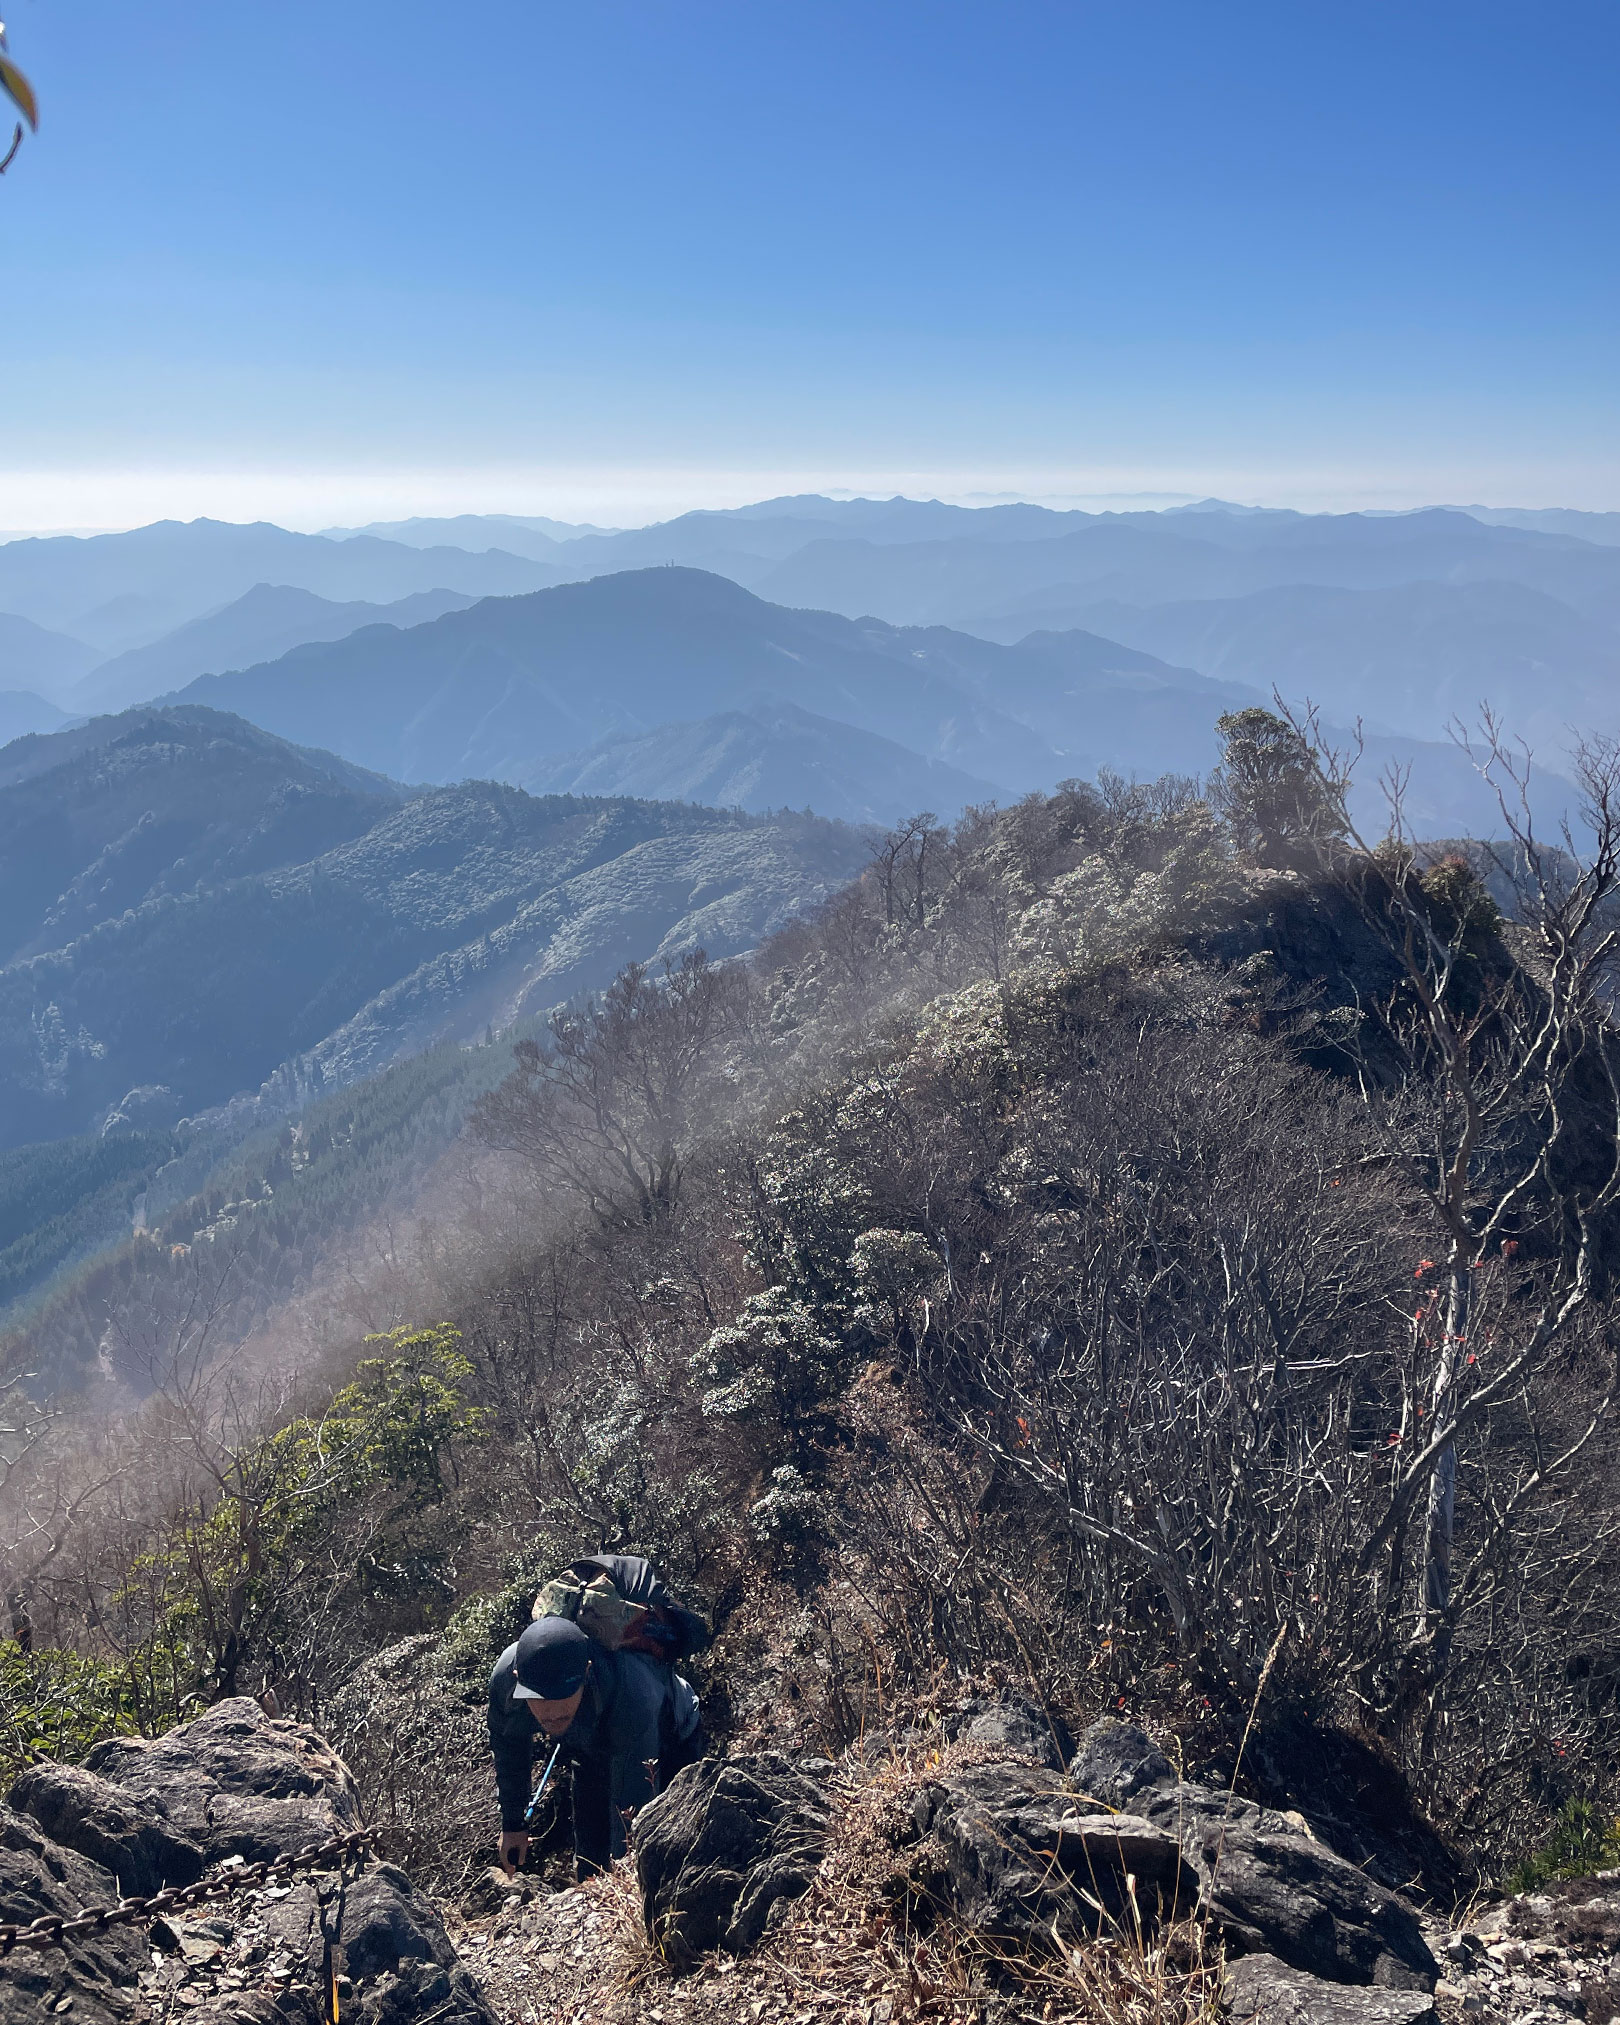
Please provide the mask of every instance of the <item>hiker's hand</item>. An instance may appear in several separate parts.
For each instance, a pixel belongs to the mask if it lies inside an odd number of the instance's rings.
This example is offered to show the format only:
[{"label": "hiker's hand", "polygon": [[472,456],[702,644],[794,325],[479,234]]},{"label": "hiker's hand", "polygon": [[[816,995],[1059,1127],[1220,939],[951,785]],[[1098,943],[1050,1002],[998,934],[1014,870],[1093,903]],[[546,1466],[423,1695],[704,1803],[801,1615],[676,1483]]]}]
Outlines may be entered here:
[{"label": "hiker's hand", "polygon": [[514,1877],[527,1859],[530,1847],[531,1836],[525,1831],[503,1831],[500,1836],[498,1847],[498,1859],[507,1876]]}]

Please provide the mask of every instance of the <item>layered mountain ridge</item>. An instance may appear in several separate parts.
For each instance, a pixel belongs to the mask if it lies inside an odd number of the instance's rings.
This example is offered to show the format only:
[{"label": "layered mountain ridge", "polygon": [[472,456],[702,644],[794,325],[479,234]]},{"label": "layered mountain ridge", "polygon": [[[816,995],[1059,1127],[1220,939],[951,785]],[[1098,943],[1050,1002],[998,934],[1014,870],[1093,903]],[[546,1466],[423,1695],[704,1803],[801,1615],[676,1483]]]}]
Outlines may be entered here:
[{"label": "layered mountain ridge", "polygon": [[[750,810],[806,805],[836,819],[892,823],[923,807],[950,816],[972,801],[1002,800],[1108,767],[1126,775],[1203,774],[1219,759],[1218,716],[1270,700],[1267,691],[1207,676],[1083,629],[1033,632],[1010,646],[943,626],[910,627],[774,605],[713,572],[666,566],[597,577],[526,596],[488,599],[403,633],[372,627],[332,644],[303,646],[274,663],[188,684],[181,699],[237,713],[296,743],[323,745],[393,777],[435,782],[485,774],[543,791],[624,786],[661,798],[735,799]],[[1373,734],[1360,798],[1366,820],[1383,824],[1379,771],[1391,763],[1414,770],[1410,811],[1426,834],[1458,834],[1495,819],[1495,799],[1454,746]],[[1544,781],[1548,807],[1562,808],[1568,792]]]},{"label": "layered mountain ridge", "polygon": [[604,983],[629,959],[658,960],[700,945],[721,957],[750,947],[792,913],[837,889],[865,859],[857,834],[806,818],[763,819],[631,798],[533,797],[514,787],[477,781],[414,794],[326,755],[301,751],[221,712],[181,708],[137,711],[62,735],[58,754],[46,738],[0,784],[0,1145],[94,1130],[136,1089],[168,1092],[166,1123],[278,1083],[285,1104],[372,1072],[439,1039],[477,1036]]},{"label": "layered mountain ridge", "polygon": [[[1556,509],[1436,508],[1407,513],[1307,514],[1205,501],[1172,510],[1093,513],[1020,503],[968,508],[930,500],[799,497],[686,514],[651,528],[607,530],[510,515],[463,515],[301,536],[268,526],[163,523],[122,534],[0,544],[0,690],[19,694],[0,719],[0,736],[41,726],[39,699],[71,714],[129,706],[379,622],[405,627],[462,603],[671,564],[728,578],[773,604],[897,626],[942,626],[1011,647],[1035,631],[1100,633],[1179,667],[1259,693],[1313,700],[1340,724],[1358,720],[1412,739],[1442,739],[1449,718],[1488,703],[1553,759],[1579,730],[1615,729],[1620,587],[1616,516]],[[680,724],[686,747],[717,709],[713,688],[687,696],[673,683],[657,707],[618,724],[582,724],[571,746],[546,743],[546,777],[563,757],[600,769],[596,745]],[[934,752],[921,728],[862,717],[857,726],[1007,790],[1013,774],[981,752]],[[727,784],[746,775],[817,781],[816,763],[731,765],[709,735],[713,764],[680,763],[676,774]],[[841,711],[774,687],[764,696],[724,695],[717,714],[787,701],[838,722]],[[1122,755],[1129,770],[1151,774],[1176,761],[1146,745]],[[472,724],[454,727],[458,749],[474,741]]]}]

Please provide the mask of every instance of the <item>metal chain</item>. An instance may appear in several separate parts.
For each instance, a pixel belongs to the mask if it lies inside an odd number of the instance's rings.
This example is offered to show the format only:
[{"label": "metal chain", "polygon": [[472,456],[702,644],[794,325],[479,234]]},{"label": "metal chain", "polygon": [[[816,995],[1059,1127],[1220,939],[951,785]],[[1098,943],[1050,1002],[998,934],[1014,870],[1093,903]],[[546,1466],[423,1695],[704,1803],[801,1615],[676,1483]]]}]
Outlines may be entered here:
[{"label": "metal chain", "polygon": [[122,1899],[112,1906],[83,1910],[76,1915],[47,1915],[25,1926],[0,1923],[0,1961],[19,1948],[63,1945],[79,1935],[98,1933],[110,1927],[152,1918],[189,1905],[222,1898],[247,1887],[302,1870],[328,1866],[333,1857],[341,1860],[374,1844],[375,1829],[359,1829],[281,1857],[249,1865],[235,1864],[220,1874],[185,1887],[170,1887],[143,1898]]}]

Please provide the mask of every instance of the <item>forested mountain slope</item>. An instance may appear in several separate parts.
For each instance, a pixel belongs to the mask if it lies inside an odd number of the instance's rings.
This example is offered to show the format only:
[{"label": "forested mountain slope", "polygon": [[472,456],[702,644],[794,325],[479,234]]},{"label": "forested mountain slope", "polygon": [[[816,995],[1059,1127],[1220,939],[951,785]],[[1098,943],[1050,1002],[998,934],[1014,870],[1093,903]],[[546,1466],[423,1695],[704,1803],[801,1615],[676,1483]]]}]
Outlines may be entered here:
[{"label": "forested mountain slope", "polygon": [[0,965],[57,949],[145,904],[310,859],[371,827],[406,791],[328,755],[295,749],[236,718],[184,708],[169,712],[136,711],[67,732],[24,740],[0,753]]},{"label": "forested mountain slope", "polygon": [[953,814],[970,803],[991,801],[1005,796],[998,784],[919,754],[890,740],[785,703],[761,703],[690,722],[675,722],[603,742],[535,773],[528,784],[537,792],[647,795],[743,809],[806,808],[840,820],[888,825],[924,809]]},{"label": "forested mountain slope", "polygon": [[[1042,1751],[1106,1714],[1144,1725],[1211,1793],[1193,1835],[1264,1829],[1294,1876],[1336,1848],[1358,1883],[1431,1891],[1442,1918],[1472,1889],[1586,1821],[1600,1858],[1620,1791],[1613,1718],[1620,1454],[1611,1407],[1620,1199],[1615,1034],[1601,994],[1620,787],[1612,754],[1586,771],[1600,848],[1584,863],[1506,852],[1515,912],[1505,919],[1463,854],[1358,845],[1345,822],[1342,781],[1287,724],[1257,713],[1234,723],[1208,799],[1183,782],[1079,784],[944,828],[912,823],[880,840],[862,877],[736,963],[631,971],[526,1035],[475,1112],[463,1173],[414,1232],[388,1217],[315,1296],[343,1322],[294,1385],[262,1386],[250,1352],[218,1355],[238,1260],[265,1286],[316,1222],[290,1209],[300,1173],[344,1139],[382,1145],[455,1064],[448,1050],[325,1101],[323,1150],[293,1122],[245,1148],[228,1196],[179,1202],[51,1317],[63,1371],[101,1369],[122,1419],[46,1426],[3,1484],[19,1558],[9,1607],[34,1643],[15,1676],[42,1696],[75,1668],[85,1696],[136,1679],[144,1729],[239,1691],[326,1710],[407,1855],[458,1877],[490,1835],[486,1744],[467,1712],[545,1575],[583,1551],[644,1551],[719,1630],[699,1673],[714,1739],[735,1752],[914,1754],[932,1765],[990,1694],[1017,1688]],[[885,1875],[915,1856],[919,1905],[936,1849],[902,1830],[875,1842]],[[41,1369],[40,1340],[18,1335],[12,1368]]]},{"label": "forested mountain slope", "polygon": [[794,909],[847,879],[864,854],[854,834],[802,819],[753,820],[669,804],[530,797],[513,788],[474,783],[407,798],[388,783],[359,784],[343,762],[314,759],[217,712],[138,712],[109,744],[68,744],[68,757],[0,791],[6,962],[0,972],[0,1131],[7,1145],[94,1129],[133,1087],[169,1090],[177,1116],[224,1103],[278,1072],[318,1088],[373,1069],[445,1032],[478,1032],[602,982],[624,961],[705,943],[722,953],[750,947]]}]

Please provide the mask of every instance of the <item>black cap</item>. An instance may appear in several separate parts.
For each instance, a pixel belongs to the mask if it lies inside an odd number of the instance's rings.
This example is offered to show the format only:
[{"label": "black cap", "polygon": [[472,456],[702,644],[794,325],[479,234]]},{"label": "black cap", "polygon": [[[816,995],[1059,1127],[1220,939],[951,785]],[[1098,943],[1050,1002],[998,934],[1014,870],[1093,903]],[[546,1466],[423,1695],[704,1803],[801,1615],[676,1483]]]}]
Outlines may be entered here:
[{"label": "black cap", "polygon": [[516,1653],[517,1684],[513,1690],[513,1699],[559,1701],[572,1697],[584,1684],[589,1665],[590,1639],[570,1620],[559,1617],[543,1617],[531,1623],[518,1639]]}]

